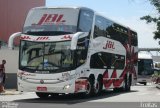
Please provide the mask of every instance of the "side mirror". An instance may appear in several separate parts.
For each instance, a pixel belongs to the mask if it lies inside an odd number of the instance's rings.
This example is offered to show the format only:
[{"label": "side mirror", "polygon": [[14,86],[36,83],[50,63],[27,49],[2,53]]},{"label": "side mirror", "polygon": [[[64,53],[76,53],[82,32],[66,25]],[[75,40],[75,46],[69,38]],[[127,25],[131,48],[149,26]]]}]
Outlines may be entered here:
[{"label": "side mirror", "polygon": [[78,32],[72,36],[71,45],[71,50],[76,50],[77,42],[80,36],[81,36],[86,33],[82,32]]},{"label": "side mirror", "polygon": [[8,43],[8,48],[13,50],[14,49],[14,45],[13,45],[15,37],[17,37],[21,36],[21,32],[15,32],[17,33],[13,33],[9,38]]}]

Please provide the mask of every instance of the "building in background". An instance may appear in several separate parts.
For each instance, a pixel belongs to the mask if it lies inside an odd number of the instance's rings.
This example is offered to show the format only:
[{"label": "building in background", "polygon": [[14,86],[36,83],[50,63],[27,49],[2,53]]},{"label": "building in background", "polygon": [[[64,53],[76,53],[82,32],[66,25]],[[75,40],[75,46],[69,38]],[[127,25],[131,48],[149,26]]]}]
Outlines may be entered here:
[{"label": "building in background", "polygon": [[[1,15],[0,20],[0,42],[1,40],[0,44],[3,45],[5,45],[8,41],[9,36],[14,33],[17,32],[21,31],[22,29],[22,28],[26,15],[31,8],[39,6],[44,6],[45,4],[45,0],[0,0],[0,17]],[[18,40],[17,38],[15,44],[18,44]]]},{"label": "building in background", "polygon": [[[18,69],[18,49],[16,50],[10,50],[6,48],[8,41],[10,35],[16,32],[20,32],[22,31],[22,27],[24,23],[24,21],[29,10],[34,7],[45,6],[45,0],[0,0],[0,37],[0,64],[3,58],[4,59],[7,61],[6,66],[6,71],[7,75],[5,88],[16,88],[17,86],[17,76],[16,76]],[[17,45],[19,44],[19,40],[17,39],[15,39],[15,45]]]}]

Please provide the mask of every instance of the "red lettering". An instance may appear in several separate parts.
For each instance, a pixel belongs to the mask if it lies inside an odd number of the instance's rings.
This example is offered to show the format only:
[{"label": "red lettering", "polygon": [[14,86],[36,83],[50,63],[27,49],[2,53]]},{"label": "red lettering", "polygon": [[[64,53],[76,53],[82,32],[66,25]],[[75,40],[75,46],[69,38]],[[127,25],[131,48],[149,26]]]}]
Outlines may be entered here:
[{"label": "red lettering", "polygon": [[107,41],[106,46],[103,47],[103,49],[109,49],[107,48],[111,49],[115,49],[114,44],[115,43],[111,41]]},{"label": "red lettering", "polygon": [[42,24],[45,20],[48,15],[46,14],[44,14],[38,23],[38,25],[42,25]]},{"label": "red lettering", "polygon": [[71,41],[72,37],[70,35],[66,35],[62,38],[60,39],[70,39]]},{"label": "red lettering", "polygon": [[114,43],[113,41],[111,48],[114,49],[115,49],[114,44]]},{"label": "red lettering", "polygon": [[32,39],[28,36],[23,36],[19,38],[22,40],[27,40]]},{"label": "red lettering", "polygon": [[59,16],[56,22],[65,22],[65,20],[62,20],[63,16],[64,15],[59,15]]},{"label": "red lettering", "polygon": [[49,14],[46,20],[44,21],[47,22],[55,22],[58,16],[58,14]]},{"label": "red lettering", "polygon": [[39,37],[35,40],[49,40],[49,37]]},{"label": "red lettering", "polygon": [[44,14],[38,23],[38,25],[46,24],[53,23],[65,22],[65,20],[63,20],[63,14],[57,15],[59,14]]}]

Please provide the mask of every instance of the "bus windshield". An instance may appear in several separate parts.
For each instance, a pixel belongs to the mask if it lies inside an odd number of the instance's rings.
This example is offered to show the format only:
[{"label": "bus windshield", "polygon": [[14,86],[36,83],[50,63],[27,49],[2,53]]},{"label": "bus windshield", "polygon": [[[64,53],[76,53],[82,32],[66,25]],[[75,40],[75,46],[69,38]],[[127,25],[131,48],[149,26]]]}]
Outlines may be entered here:
[{"label": "bus windshield", "polygon": [[[77,29],[78,15],[79,12],[78,9],[68,9],[70,8],[64,9],[59,8],[55,9],[55,8],[53,9],[32,9],[29,13],[27,17],[24,25],[23,32],[24,34],[37,35],[46,35],[45,33],[47,33],[47,35],[59,35],[64,34],[71,33],[75,33]],[[58,32],[58,34],[55,34],[54,31]],[[74,14],[74,18],[73,16]],[[66,33],[63,33],[64,32]],[[45,34],[42,34],[43,33]]]},{"label": "bus windshield", "polygon": [[152,75],[154,71],[153,70],[153,60],[151,59],[139,59],[138,62],[138,75]]},{"label": "bus windshield", "polygon": [[28,69],[32,72],[35,72],[36,70],[43,71],[48,71],[52,73],[53,72],[60,72],[68,70],[71,70],[73,67],[73,53],[70,49],[70,45],[71,43],[70,41],[56,42],[35,42],[25,41],[21,41],[20,57],[19,68],[23,70]]},{"label": "bus windshield", "polygon": [[30,11],[27,17],[24,25],[23,32],[25,34],[32,35],[36,35],[40,36],[44,35],[51,36],[69,34],[75,33],[80,31],[81,32],[91,32],[92,25],[93,21],[94,12],[90,10],[84,9],[81,10],[77,9],[71,9],[59,8],[55,9],[55,8],[53,9],[34,9]]}]

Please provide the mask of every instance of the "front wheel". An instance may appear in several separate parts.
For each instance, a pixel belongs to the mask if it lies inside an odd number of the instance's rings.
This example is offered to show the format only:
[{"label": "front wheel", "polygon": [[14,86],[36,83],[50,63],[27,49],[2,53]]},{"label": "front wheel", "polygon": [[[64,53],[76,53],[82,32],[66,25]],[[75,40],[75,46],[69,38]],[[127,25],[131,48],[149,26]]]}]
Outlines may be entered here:
[{"label": "front wheel", "polygon": [[94,89],[94,80],[90,78],[89,77],[88,81],[85,94],[87,96],[93,96],[95,94]]},{"label": "front wheel", "polygon": [[102,80],[102,78],[100,76],[97,80],[95,87],[95,94],[100,94],[102,90],[103,85]]},{"label": "front wheel", "polygon": [[129,77],[127,77],[127,74],[124,79],[124,82],[122,88],[123,91],[127,91],[126,92],[131,90],[131,81]]}]

